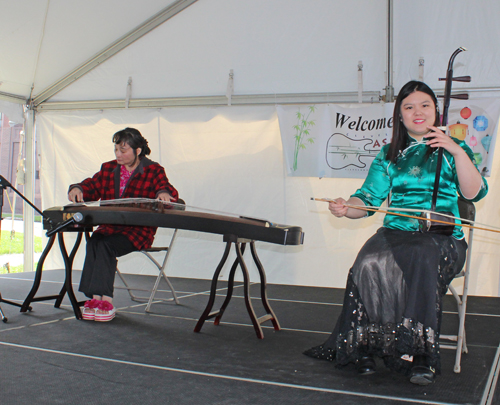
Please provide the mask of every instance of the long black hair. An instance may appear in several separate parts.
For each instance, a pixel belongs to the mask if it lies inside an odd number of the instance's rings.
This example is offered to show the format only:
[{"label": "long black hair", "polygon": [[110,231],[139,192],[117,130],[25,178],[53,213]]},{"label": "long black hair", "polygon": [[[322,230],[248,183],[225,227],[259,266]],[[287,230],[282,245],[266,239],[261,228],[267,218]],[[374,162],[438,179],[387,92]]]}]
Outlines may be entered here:
[{"label": "long black hair", "polygon": [[410,142],[408,132],[403,123],[401,111],[401,107],[403,100],[407,98],[412,93],[418,91],[428,94],[434,102],[436,115],[434,126],[440,126],[440,116],[437,98],[431,88],[423,82],[413,80],[405,84],[401,89],[397,97],[394,108],[393,117],[393,134],[389,149],[386,155],[386,159],[394,163],[395,163],[400,152],[405,149]]},{"label": "long black hair", "polygon": [[[143,137],[139,130],[132,128],[128,127],[119,131],[114,134],[112,140],[114,144],[119,145],[123,143],[127,143],[134,151],[136,158],[141,158],[152,153],[148,145],[148,141]],[[141,147],[141,151],[139,155],[137,155],[137,149]]]}]

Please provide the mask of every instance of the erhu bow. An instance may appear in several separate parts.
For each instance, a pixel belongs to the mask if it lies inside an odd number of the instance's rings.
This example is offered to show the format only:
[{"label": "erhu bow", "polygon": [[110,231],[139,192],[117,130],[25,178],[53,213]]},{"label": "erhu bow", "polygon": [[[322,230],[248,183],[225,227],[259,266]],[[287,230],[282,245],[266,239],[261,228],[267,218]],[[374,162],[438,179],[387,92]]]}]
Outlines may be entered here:
[{"label": "erhu bow", "polygon": [[[417,209],[399,208],[386,207],[382,209],[378,207],[374,207],[357,205],[343,204],[345,207],[367,211],[377,212],[392,215],[422,220],[422,215],[416,215],[417,214],[426,213],[430,213],[434,214],[435,212],[428,210]],[[446,225],[466,227],[468,228],[488,231],[498,233],[500,233],[500,228],[486,224],[482,224],[476,221],[466,219],[443,213],[439,215],[444,219],[437,219],[433,217],[430,221]],[[311,200],[330,203],[331,202],[336,202],[336,200],[328,198],[319,198],[311,197]],[[450,220],[460,220],[463,224],[457,224]],[[404,214],[401,212],[408,212],[409,214]],[[413,212],[415,215],[411,215]]]}]

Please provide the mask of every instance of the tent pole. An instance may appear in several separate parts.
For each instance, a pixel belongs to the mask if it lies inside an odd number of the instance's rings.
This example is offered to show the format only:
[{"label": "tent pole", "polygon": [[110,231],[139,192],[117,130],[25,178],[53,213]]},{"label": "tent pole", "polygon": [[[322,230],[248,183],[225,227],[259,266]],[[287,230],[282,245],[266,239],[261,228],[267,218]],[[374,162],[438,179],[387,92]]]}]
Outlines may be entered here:
[{"label": "tent pole", "polygon": [[[23,159],[23,147],[25,140],[24,133],[25,133],[23,124],[23,129],[20,133],[19,141],[18,156],[15,168],[19,169],[21,160]],[[11,213],[12,211],[11,220],[11,240],[15,234],[14,224],[17,198],[17,194],[15,192],[13,196],[12,204]],[[18,186],[18,175],[14,176],[11,176],[11,178],[14,177],[14,187],[17,188]],[[24,182],[24,172],[23,174],[23,184]],[[24,162],[23,165],[24,168]]]},{"label": "tent pole", "polygon": [[[35,193],[35,110],[31,102],[26,110],[25,119],[25,131],[26,153],[24,195],[29,201],[34,201]],[[34,272],[34,210],[24,201],[24,272]]]},{"label": "tent pole", "polygon": [[[310,93],[268,94],[231,95],[231,105],[234,106],[249,105],[247,106],[286,104],[310,104],[333,103],[342,104],[359,103],[359,91],[351,92]],[[140,99],[129,99],[129,108],[152,108],[214,106],[227,106],[228,99],[225,94],[218,96],[200,96]],[[126,104],[126,100],[95,100],[51,102],[47,101],[37,106],[37,113],[43,113],[44,111],[77,110],[93,110],[116,109],[124,109]],[[381,91],[363,91],[362,97],[363,103],[379,103],[381,96]]]},{"label": "tent pole", "polygon": [[388,16],[387,20],[388,24],[387,29],[387,83],[385,90],[385,102],[394,102],[393,72],[393,10],[393,0],[388,0]]}]

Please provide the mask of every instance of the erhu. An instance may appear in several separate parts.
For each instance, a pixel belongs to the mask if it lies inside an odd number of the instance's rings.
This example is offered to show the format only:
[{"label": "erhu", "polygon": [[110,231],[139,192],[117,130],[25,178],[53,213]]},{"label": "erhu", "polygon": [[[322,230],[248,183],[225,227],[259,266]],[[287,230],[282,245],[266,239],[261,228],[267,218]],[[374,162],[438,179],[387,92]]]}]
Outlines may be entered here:
[{"label": "erhu", "polygon": [[[444,149],[439,146],[438,151],[436,173],[432,198],[432,202],[430,212],[426,212],[421,215],[425,219],[420,221],[420,227],[422,231],[451,235],[455,226],[456,225],[442,224],[447,219],[435,211],[436,209],[436,203],[438,195]],[[467,49],[463,47],[459,47],[451,56],[448,65],[446,78],[439,78],[440,81],[446,80],[445,87],[442,118],[441,121],[441,126],[446,127],[448,120],[448,112],[451,98],[461,99],[465,100],[468,99],[468,94],[459,94],[451,95],[452,81],[467,82],[471,82],[471,77],[467,76],[453,77],[453,64],[457,55]],[[452,213],[445,213],[449,215]],[[436,220],[442,222],[435,222]]]}]

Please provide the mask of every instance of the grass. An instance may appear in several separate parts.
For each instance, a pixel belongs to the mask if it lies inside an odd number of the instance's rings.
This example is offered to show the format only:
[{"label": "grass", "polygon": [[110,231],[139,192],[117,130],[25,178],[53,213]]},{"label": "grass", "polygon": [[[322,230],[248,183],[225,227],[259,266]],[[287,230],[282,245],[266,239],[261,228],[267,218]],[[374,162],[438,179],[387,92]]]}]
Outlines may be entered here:
[{"label": "grass", "polygon": [[[8,230],[4,229],[1,233],[0,246],[0,274],[13,273],[19,273],[24,271],[24,265],[10,266],[6,259],[2,260],[2,255],[15,254],[20,254],[24,253],[24,234],[19,232],[15,232],[14,238],[11,239],[11,234],[10,229]],[[38,236],[34,236],[34,249],[35,253],[40,253],[42,250],[42,237]],[[2,217],[11,220],[11,214],[2,214]],[[21,220],[23,219],[22,215],[15,215],[15,219]],[[35,216],[35,221],[40,223],[41,219],[40,216]],[[33,264],[36,268],[37,263]]]},{"label": "grass", "polygon": [[[2,218],[10,220],[12,218],[12,214],[10,213],[2,213]],[[23,220],[24,216],[20,214],[15,214],[14,217],[14,219],[19,220]],[[40,215],[35,215],[34,217],[34,221],[37,222],[41,222],[42,219]]]},{"label": "grass", "polygon": [[[24,271],[24,265],[13,266],[8,268],[4,265],[6,264],[0,264],[0,274],[19,273],[25,272]],[[34,269],[36,269],[38,262],[37,262],[35,263],[34,264]]]},{"label": "grass", "polygon": [[[17,232],[12,240],[10,237],[10,232],[2,231],[2,238],[0,242],[0,256],[5,255],[20,253],[24,253],[24,234]],[[22,273],[24,270],[24,265],[20,264],[19,266],[9,266],[4,260],[0,260],[0,274],[15,273]],[[35,253],[38,253],[42,251],[42,236],[35,236]],[[35,267],[36,269],[36,262]]]},{"label": "grass", "polygon": [[[14,239],[11,239],[11,233],[6,231],[1,232],[0,251],[0,259],[1,255],[14,254],[22,254],[24,251],[24,233],[15,233]],[[0,260],[0,274],[13,273],[19,273],[24,271],[24,265],[12,266],[8,266],[4,260]],[[35,236],[35,252],[38,253],[42,251],[42,238]],[[35,267],[36,269],[36,262]]]},{"label": "grass", "polygon": [[[24,252],[24,234],[16,232],[14,237],[15,238],[11,239],[11,233],[6,231],[1,231],[0,250],[0,255],[11,254],[18,254]],[[34,238],[35,248],[35,252],[42,252],[42,238],[35,236]]]}]

